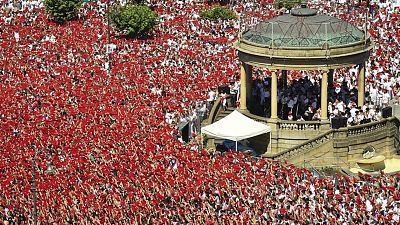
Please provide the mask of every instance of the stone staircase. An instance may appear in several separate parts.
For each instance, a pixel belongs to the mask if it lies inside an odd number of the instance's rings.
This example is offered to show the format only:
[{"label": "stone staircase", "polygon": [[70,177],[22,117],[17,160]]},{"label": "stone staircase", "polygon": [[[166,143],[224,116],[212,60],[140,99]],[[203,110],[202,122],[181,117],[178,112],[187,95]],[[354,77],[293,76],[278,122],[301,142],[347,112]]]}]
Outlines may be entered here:
[{"label": "stone staircase", "polygon": [[224,111],[221,109],[219,113],[214,122],[218,121],[225,117],[231,113],[236,109],[232,107],[228,107],[226,111]]},{"label": "stone staircase", "polygon": [[[217,117],[216,117],[214,122],[216,122],[222,119],[231,113],[236,109],[232,107],[228,107],[226,111],[224,111],[221,109]],[[225,139],[215,138],[214,140],[214,144],[222,144],[222,143],[224,140]]]}]

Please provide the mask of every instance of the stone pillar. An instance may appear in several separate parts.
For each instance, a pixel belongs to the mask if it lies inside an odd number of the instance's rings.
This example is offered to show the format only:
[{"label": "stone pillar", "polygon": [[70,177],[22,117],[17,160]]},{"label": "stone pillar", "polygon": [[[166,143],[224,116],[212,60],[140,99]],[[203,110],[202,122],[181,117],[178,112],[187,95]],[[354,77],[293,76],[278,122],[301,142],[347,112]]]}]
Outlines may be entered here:
[{"label": "stone pillar", "polygon": [[279,118],[277,116],[277,97],[278,97],[277,78],[276,70],[272,70],[271,83],[271,119],[275,119]]},{"label": "stone pillar", "polygon": [[328,75],[326,70],[324,70],[323,73],[321,83],[321,120],[327,120],[328,118],[328,98],[327,94],[328,95]]},{"label": "stone pillar", "polygon": [[241,64],[240,75],[240,110],[243,111],[247,111],[247,95],[248,81],[246,72],[245,63],[242,62]]},{"label": "stone pillar", "polygon": [[365,87],[365,62],[359,65],[358,78],[358,106],[362,106],[364,105]]}]

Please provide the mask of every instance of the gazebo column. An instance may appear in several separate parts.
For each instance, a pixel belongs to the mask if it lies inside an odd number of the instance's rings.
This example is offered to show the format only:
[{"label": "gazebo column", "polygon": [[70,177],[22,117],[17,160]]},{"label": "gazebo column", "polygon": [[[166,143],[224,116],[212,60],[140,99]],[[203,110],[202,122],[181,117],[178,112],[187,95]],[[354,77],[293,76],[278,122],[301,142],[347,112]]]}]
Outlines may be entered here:
[{"label": "gazebo column", "polygon": [[323,73],[321,83],[321,120],[328,120],[328,106],[327,102],[328,100],[327,96],[328,92],[328,75],[326,70],[324,70]]},{"label": "gazebo column", "polygon": [[362,106],[364,105],[365,87],[365,62],[359,65],[358,78],[358,106]]},{"label": "gazebo column", "polygon": [[240,110],[243,111],[247,111],[247,99],[250,92],[251,94],[251,84],[250,82],[252,66],[247,65],[243,62],[241,63],[240,78]]},{"label": "gazebo column", "polygon": [[271,81],[272,85],[271,83],[271,119],[275,119],[279,118],[277,116],[277,97],[278,93],[277,88],[277,77],[276,70],[272,70]]}]

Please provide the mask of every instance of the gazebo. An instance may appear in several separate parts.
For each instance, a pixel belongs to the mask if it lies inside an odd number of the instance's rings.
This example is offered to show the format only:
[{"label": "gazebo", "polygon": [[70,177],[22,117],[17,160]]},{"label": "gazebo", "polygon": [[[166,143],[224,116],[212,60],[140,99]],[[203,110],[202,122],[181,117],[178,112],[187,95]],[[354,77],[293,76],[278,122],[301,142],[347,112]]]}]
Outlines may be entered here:
[{"label": "gazebo", "polygon": [[240,110],[246,112],[248,108],[247,102],[251,92],[251,84],[252,70],[253,66],[265,68],[271,71],[271,115],[270,120],[278,120],[277,100],[278,90],[277,72],[288,70],[318,70],[322,72],[321,89],[321,121],[328,121],[328,80],[332,79],[334,69],[357,65],[359,69],[358,74],[358,106],[364,105],[364,96],[365,62],[369,56],[374,44],[367,33],[348,23],[337,18],[324,15],[317,14],[317,10],[308,8],[303,3],[300,8],[292,9],[290,14],[286,14],[261,22],[252,28],[242,33],[240,37],[234,44],[241,62],[240,95]]},{"label": "gazebo", "polygon": [[[294,165],[316,168],[315,166],[349,169],[349,165],[354,165],[362,159],[363,152],[371,146],[377,149],[377,153],[386,157],[390,158],[399,153],[399,120],[394,117],[387,117],[380,120],[349,127],[341,125],[342,118],[331,119],[341,126],[334,126],[330,129],[328,117],[328,84],[333,82],[333,73],[336,69],[357,65],[358,105],[364,105],[364,96],[365,62],[369,56],[374,44],[367,33],[348,23],[339,19],[324,15],[318,15],[316,10],[308,8],[303,4],[300,8],[291,10],[290,14],[281,15],[258,24],[254,27],[243,32],[238,40],[234,43],[241,65],[240,109],[241,113],[255,121],[267,124],[269,128],[268,133],[247,138],[249,145],[264,157],[280,160],[286,160]],[[286,120],[278,117],[278,71],[282,71],[281,81],[285,82],[285,75],[290,71],[322,71],[319,75],[319,85],[315,85],[320,91],[319,107],[321,107],[321,121],[304,121]],[[271,101],[269,118],[257,115],[251,105],[252,96],[258,96],[251,88],[252,70],[254,66],[268,69],[271,73],[271,80],[256,83],[256,88],[263,88],[271,93],[268,97],[262,96]],[[210,112],[209,124],[227,117],[232,109],[222,110],[220,101],[216,101]],[[252,125],[241,125],[237,127],[218,128],[237,134],[246,131],[258,130]],[[222,139],[209,138],[210,142],[206,142],[211,146],[220,143],[227,137],[220,135],[211,135]],[[238,120],[228,122],[230,126]],[[316,99],[314,94],[314,103]]]}]

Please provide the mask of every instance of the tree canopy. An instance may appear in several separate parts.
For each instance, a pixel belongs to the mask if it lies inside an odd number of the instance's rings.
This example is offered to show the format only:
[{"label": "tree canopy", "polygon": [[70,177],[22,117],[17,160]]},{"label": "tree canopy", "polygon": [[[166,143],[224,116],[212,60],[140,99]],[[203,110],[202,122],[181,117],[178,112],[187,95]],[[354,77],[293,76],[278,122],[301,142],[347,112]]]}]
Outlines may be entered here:
[{"label": "tree canopy", "polygon": [[216,6],[211,9],[204,11],[201,15],[202,18],[212,20],[216,20],[220,19],[225,20],[234,19],[236,18],[236,14],[231,10],[227,8],[220,6]]},{"label": "tree canopy", "polygon": [[276,6],[280,9],[281,8],[285,8],[289,10],[290,10],[296,6],[300,4],[301,4],[302,0],[276,0],[275,2]]},{"label": "tree canopy", "polygon": [[78,11],[79,7],[83,4],[83,0],[44,0],[44,2],[45,8],[47,13],[52,16],[54,20],[61,23],[67,21],[73,20],[76,18]]},{"label": "tree canopy", "polygon": [[110,18],[115,28],[119,31],[123,32],[127,35],[133,37],[142,37],[146,35],[151,31],[152,31],[156,23],[158,17],[157,13],[153,12],[148,6],[142,5],[135,5],[129,4],[124,6],[119,6],[113,7],[109,13]]}]

